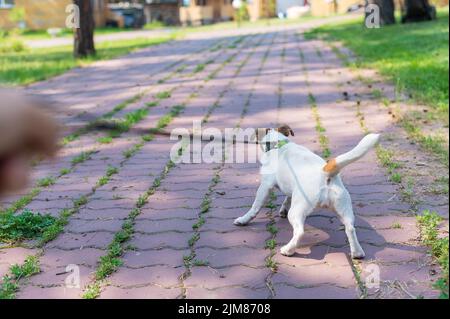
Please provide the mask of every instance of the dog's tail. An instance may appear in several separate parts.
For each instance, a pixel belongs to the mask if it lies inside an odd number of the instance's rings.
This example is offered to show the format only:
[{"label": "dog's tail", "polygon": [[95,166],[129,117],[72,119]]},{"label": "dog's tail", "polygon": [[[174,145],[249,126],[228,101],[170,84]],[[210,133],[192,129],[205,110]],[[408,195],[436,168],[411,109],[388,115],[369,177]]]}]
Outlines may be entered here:
[{"label": "dog's tail", "polygon": [[323,171],[327,173],[330,176],[334,176],[339,173],[341,169],[364,156],[364,155],[378,143],[381,134],[368,134],[359,142],[357,146],[350,151],[334,158],[329,160],[325,166],[323,167]]}]

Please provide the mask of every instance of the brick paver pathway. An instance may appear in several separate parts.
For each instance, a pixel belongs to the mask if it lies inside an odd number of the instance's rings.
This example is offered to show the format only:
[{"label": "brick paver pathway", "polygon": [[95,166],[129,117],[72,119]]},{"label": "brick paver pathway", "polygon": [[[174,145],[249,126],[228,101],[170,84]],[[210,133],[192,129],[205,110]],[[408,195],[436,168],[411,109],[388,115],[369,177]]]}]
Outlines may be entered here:
[{"label": "brick paver pathway", "polygon": [[[373,152],[341,173],[353,199],[358,235],[367,255],[364,261],[351,261],[345,234],[341,224],[333,213],[321,209],[307,220],[306,233],[296,254],[290,258],[279,255],[279,248],[291,238],[291,228],[287,220],[278,218],[277,210],[283,197],[275,192],[272,201],[248,227],[235,227],[232,222],[251,206],[259,180],[257,164],[213,163],[167,165],[174,142],[163,136],[143,141],[137,130],[121,134],[108,145],[97,142],[103,132],[87,132],[64,147],[56,161],[39,163],[33,175],[34,182],[43,177],[55,175],[55,183],[42,189],[25,208],[57,216],[65,209],[73,209],[63,233],[39,249],[26,242],[18,247],[3,246],[0,250],[0,276],[6,274],[10,265],[23,262],[27,255],[39,256],[41,272],[21,282],[18,298],[80,298],[90,284],[96,282],[102,290],[98,298],[385,298],[435,297],[439,294],[430,286],[438,276],[424,248],[420,245],[414,215],[409,204],[402,201],[397,185],[391,182]],[[120,103],[140,93],[144,93],[113,116],[119,118],[157,100],[136,128],[153,128],[176,105],[184,107],[182,113],[174,116],[166,130],[183,127],[191,128],[194,120],[203,121],[205,127],[222,129],[237,127],[272,127],[280,123],[288,123],[296,133],[293,140],[319,153],[323,152],[316,129],[316,117],[320,118],[332,154],[339,154],[354,146],[364,135],[355,97],[343,99],[342,92],[351,87],[358,95],[366,126],[373,131],[394,133],[399,130],[375,101],[364,97],[364,85],[344,66],[325,42],[304,40],[299,27],[292,26],[288,28],[254,29],[231,35],[214,33],[143,50],[119,59],[97,63],[87,68],[74,70],[52,80],[34,85],[28,89],[52,96],[59,108],[61,119],[71,132],[86,124],[86,119],[104,115]],[[131,237],[122,244],[121,265],[105,280],[95,281],[94,273],[117,233],[126,227],[132,217]],[[81,282],[80,288],[66,288],[66,267],[71,264],[79,266]],[[380,271],[380,285],[376,289],[366,279],[375,272]],[[98,183],[110,165],[118,169],[105,183]],[[1,201],[6,208],[28,190]],[[83,162],[72,161],[82,152],[93,151]],[[441,210],[448,219],[448,201],[444,201]],[[71,166],[71,171],[61,176],[58,171]],[[170,99],[162,98],[160,92],[171,92]],[[317,113],[313,113],[311,97],[315,100]]]}]

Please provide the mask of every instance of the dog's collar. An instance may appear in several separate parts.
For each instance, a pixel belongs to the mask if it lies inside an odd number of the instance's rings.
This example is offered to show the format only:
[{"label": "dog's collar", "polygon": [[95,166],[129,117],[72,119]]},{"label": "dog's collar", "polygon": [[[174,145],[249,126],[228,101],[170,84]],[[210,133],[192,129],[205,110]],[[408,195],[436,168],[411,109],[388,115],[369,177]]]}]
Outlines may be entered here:
[{"label": "dog's collar", "polygon": [[290,140],[282,140],[280,141],[279,141],[275,147],[276,148],[280,149],[281,148],[290,142],[288,141]]}]

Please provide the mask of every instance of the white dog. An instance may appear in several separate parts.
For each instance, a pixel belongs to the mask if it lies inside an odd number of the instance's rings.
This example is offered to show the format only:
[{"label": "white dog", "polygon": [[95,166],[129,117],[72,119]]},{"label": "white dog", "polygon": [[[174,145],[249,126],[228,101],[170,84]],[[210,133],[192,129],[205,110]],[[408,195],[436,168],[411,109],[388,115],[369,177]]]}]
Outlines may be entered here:
[{"label": "white dog", "polygon": [[294,134],[289,126],[285,125],[277,129],[265,129],[265,136],[256,135],[263,149],[264,153],[261,158],[261,183],[257,192],[255,200],[250,210],[243,216],[236,219],[233,224],[241,226],[248,224],[258,213],[265,203],[271,191],[274,187],[278,188],[287,196],[282,205],[280,212],[281,217],[288,217],[289,221],[293,228],[293,236],[289,243],[282,247],[280,253],[286,256],[290,256],[294,254],[304,232],[304,225],[306,217],[311,214],[316,207],[326,207],[336,211],[345,228],[353,258],[364,258],[365,254],[358,241],[354,226],[354,215],[350,195],[344,186],[339,174],[340,170],[349,164],[359,159],[379,142],[379,134],[369,134],[363,138],[355,148],[326,162],[320,157],[304,147],[289,141],[288,136]]}]

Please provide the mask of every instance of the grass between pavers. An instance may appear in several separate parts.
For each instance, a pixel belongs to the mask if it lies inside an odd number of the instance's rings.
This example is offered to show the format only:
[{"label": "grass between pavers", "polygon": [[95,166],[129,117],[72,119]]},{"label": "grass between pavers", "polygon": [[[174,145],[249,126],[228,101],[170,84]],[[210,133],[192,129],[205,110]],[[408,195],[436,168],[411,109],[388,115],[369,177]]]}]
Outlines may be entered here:
[{"label": "grass between pavers", "polygon": [[36,186],[27,194],[18,199],[7,208],[0,211],[0,216],[5,215],[10,215],[15,213],[26,206],[37,196],[42,192],[42,190],[50,186],[54,185],[57,179],[68,174],[74,170],[76,166],[90,159],[95,152],[94,150],[93,150],[83,152],[76,156],[72,159],[70,167],[61,169],[57,176],[51,176],[43,178],[37,181]]},{"label": "grass between pavers", "polygon": [[19,281],[24,278],[27,278],[31,276],[40,272],[39,260],[34,256],[28,256],[22,265],[15,264],[9,268],[11,274],[5,275],[2,279],[2,283],[0,286],[0,300],[5,299],[14,299],[19,288]]},{"label": "grass between pavers", "polygon": [[183,256],[184,265],[186,270],[181,277],[182,281],[186,280],[186,278],[190,276],[193,267],[198,266],[196,267],[208,266],[210,262],[206,260],[196,259],[195,245],[200,238],[200,231],[201,227],[205,224],[206,220],[205,215],[209,212],[211,204],[212,198],[215,188],[220,182],[220,174],[223,169],[223,162],[217,166],[213,168],[214,174],[211,180],[207,190],[202,201],[196,222],[191,226],[194,232],[192,236],[188,239],[188,245],[190,250],[190,254]]},{"label": "grass between pavers", "polygon": [[389,78],[396,84],[399,91],[405,89],[411,93],[414,99],[432,106],[448,116],[449,58],[449,41],[448,34],[449,16],[448,7],[438,11],[438,20],[429,22],[402,24],[398,24],[391,26],[385,26],[379,29],[366,29],[361,18],[356,21],[328,25],[317,28],[305,34],[306,38],[317,37],[332,41],[339,40],[357,55],[357,61],[350,64],[355,67],[367,67],[376,69]]},{"label": "grass between pavers", "polygon": [[266,214],[269,219],[269,221],[266,226],[266,229],[271,235],[270,239],[266,240],[265,248],[269,250],[269,255],[265,259],[265,266],[270,269],[273,273],[277,272],[278,266],[276,262],[273,257],[276,255],[276,250],[277,244],[276,237],[278,230],[276,226],[276,222],[274,218],[274,213],[277,207],[276,203],[277,197],[275,191],[270,191],[269,199],[265,206],[270,211]]},{"label": "grass between pavers", "polygon": [[448,236],[444,237],[439,237],[439,226],[443,220],[436,212],[424,211],[422,215],[417,216],[417,219],[422,242],[430,248],[430,252],[433,257],[440,266],[442,270],[441,277],[435,282],[434,287],[441,291],[440,298],[445,299],[449,299],[449,240]]},{"label": "grass between pavers", "polygon": [[169,35],[164,37],[151,39],[145,39],[119,40],[111,42],[104,42],[97,44],[97,52],[96,56],[82,59],[73,59],[73,46],[64,46],[58,47],[29,49],[19,52],[2,53],[0,56],[0,84],[19,85],[26,85],[37,81],[41,81],[60,74],[75,67],[82,67],[90,64],[96,61],[112,59],[119,56],[124,55],[138,49],[160,44],[170,41],[174,39],[174,35]]},{"label": "grass between pavers", "polygon": [[42,236],[46,229],[56,223],[56,218],[46,214],[42,214],[38,213],[36,214],[29,210],[25,210],[19,214],[7,213],[9,214],[0,214],[0,242],[10,244],[14,244],[26,240],[34,239]]},{"label": "grass between pavers", "polygon": [[322,156],[326,159],[327,159],[331,156],[331,152],[329,148],[329,142],[328,138],[326,134],[326,130],[322,123],[317,104],[315,96],[311,93],[309,93],[308,98],[313,115],[314,118],[316,123],[315,128],[319,138],[319,143],[322,149]]},{"label": "grass between pavers", "polygon": [[[328,138],[326,134],[326,130],[322,123],[318,108],[316,97],[310,91],[308,94],[308,101],[310,105],[313,116],[316,123],[315,128],[319,138],[319,143],[321,147],[322,151],[322,157],[327,160],[331,155],[331,151],[329,147],[329,142]],[[308,87],[310,87],[310,83],[308,77],[308,71],[306,67],[304,54],[300,47],[298,47],[299,57],[302,65],[302,69],[305,75],[305,81]],[[300,41],[300,35],[296,32],[296,42]]]}]

